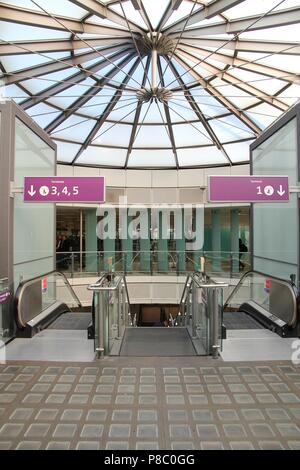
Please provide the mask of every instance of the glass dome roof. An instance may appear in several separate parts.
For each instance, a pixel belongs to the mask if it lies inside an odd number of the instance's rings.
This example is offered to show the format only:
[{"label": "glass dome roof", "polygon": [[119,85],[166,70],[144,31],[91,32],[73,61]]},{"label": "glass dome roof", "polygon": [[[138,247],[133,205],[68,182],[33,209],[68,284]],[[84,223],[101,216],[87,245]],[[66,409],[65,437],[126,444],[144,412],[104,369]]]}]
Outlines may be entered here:
[{"label": "glass dome roof", "polygon": [[58,161],[66,164],[121,168],[183,168],[232,165],[249,161],[249,144],[268,126],[300,98],[300,0],[82,0],[5,0],[0,3],[0,95],[14,99],[58,144]]}]

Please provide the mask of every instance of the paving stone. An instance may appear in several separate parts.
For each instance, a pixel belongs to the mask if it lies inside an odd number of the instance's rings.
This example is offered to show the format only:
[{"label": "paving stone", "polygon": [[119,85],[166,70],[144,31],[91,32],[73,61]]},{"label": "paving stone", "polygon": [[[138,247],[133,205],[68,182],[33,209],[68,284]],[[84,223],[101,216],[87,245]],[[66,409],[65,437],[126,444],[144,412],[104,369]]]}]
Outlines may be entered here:
[{"label": "paving stone", "polygon": [[265,366],[256,366],[255,369],[261,374],[265,374],[272,373],[274,372],[272,368],[273,367]]},{"label": "paving stone", "polygon": [[24,403],[37,404],[41,402],[44,397],[44,395],[42,394],[32,393],[30,393],[26,395],[22,401]]},{"label": "paving stone", "polygon": [[178,372],[178,368],[163,368],[163,374],[166,376],[178,375],[179,371]]},{"label": "paving stone", "polygon": [[231,400],[229,396],[225,394],[213,394],[211,397],[213,403],[216,404],[230,404],[231,402]]},{"label": "paving stone", "polygon": [[83,371],[84,374],[89,374],[93,375],[91,374],[97,375],[99,371],[100,370],[96,367],[85,367]]},{"label": "paving stone", "polygon": [[53,433],[53,437],[56,438],[73,438],[73,437],[75,434],[77,429],[77,425],[75,424],[58,424],[55,429]]},{"label": "paving stone", "polygon": [[212,375],[217,373],[216,369],[213,367],[200,367],[200,371],[202,375],[203,374]]},{"label": "paving stone", "polygon": [[152,442],[142,441],[140,442],[136,442],[136,450],[159,450],[159,443],[157,442]]},{"label": "paving stone", "polygon": [[270,419],[278,421],[284,420],[282,421],[290,420],[292,420],[291,419],[288,414],[284,409],[277,408],[273,408],[271,409],[267,409],[265,410]]},{"label": "paving stone", "polygon": [[105,421],[107,417],[107,411],[105,410],[89,410],[86,417],[86,421],[93,421],[97,422],[101,421]]},{"label": "paving stone", "polygon": [[13,443],[10,441],[4,441],[0,442],[0,451],[4,450],[8,450],[12,448]]},{"label": "paving stone", "polygon": [[243,384],[228,384],[228,386],[229,390],[233,393],[241,393],[248,392],[247,387]]},{"label": "paving stone", "polygon": [[224,424],[223,427],[225,434],[228,438],[239,438],[246,437],[246,433],[244,428],[245,427],[239,424]]},{"label": "paving stone", "polygon": [[94,375],[82,375],[79,380],[79,383],[88,384],[94,383],[96,380],[96,376]]},{"label": "paving stone", "polygon": [[212,422],[213,420],[213,412],[207,409],[201,409],[199,410],[193,410],[192,412],[193,418],[195,421],[202,422]]},{"label": "paving stone", "polygon": [[138,421],[147,421],[145,422],[157,421],[158,417],[157,414],[157,410],[138,410],[138,414],[137,417]]},{"label": "paving stone", "polygon": [[72,374],[64,374],[59,377],[58,382],[63,383],[74,383],[76,379],[76,375]]},{"label": "paving stone", "polygon": [[121,375],[136,375],[137,371],[137,368],[133,367],[130,367],[126,368],[122,368],[121,373]]},{"label": "paving stone", "polygon": [[16,450],[38,450],[41,448],[42,442],[40,441],[22,441],[17,445]]},{"label": "paving stone", "polygon": [[70,375],[68,374],[74,375],[79,374],[81,370],[81,368],[79,367],[69,366],[65,368],[64,373],[65,374]]},{"label": "paving stone", "polygon": [[[135,384],[137,379],[136,376],[121,376],[120,379],[120,384]],[[146,376],[142,378],[145,378],[149,376]],[[148,377],[151,378],[152,380],[152,377]]]},{"label": "paving stone", "polygon": [[99,450],[100,446],[100,443],[96,441],[79,441],[76,446],[76,450]]},{"label": "paving stone", "polygon": [[77,386],[76,384],[74,391],[75,393],[79,393],[86,394],[91,392],[93,387],[93,385],[89,384],[78,384]]},{"label": "paving stone", "polygon": [[[226,393],[226,390],[224,386],[220,384],[213,384],[211,385],[207,385],[207,388],[210,393]],[[186,387],[190,387],[192,386],[188,386]]]},{"label": "paving stone", "polygon": [[263,374],[262,377],[265,381],[270,383],[271,382],[282,382],[282,379],[276,374]]},{"label": "paving stone", "polygon": [[255,374],[244,374],[243,376],[243,380],[248,383],[254,383],[261,382],[262,380],[259,375]]},{"label": "paving stone", "polygon": [[196,368],[192,367],[185,367],[181,368],[181,370],[183,375],[189,375],[187,376],[194,375],[198,375],[198,370]]},{"label": "paving stone", "polygon": [[272,429],[269,424],[263,423],[256,424],[258,423],[254,424],[249,424],[249,426],[254,436],[258,438],[264,437],[268,438],[269,437],[274,437],[275,435],[274,431]]},{"label": "paving stone", "polygon": [[68,402],[70,404],[75,404],[82,405],[87,403],[89,398],[89,395],[87,394],[72,394]]},{"label": "paving stone", "polygon": [[184,395],[177,395],[173,394],[175,395],[166,395],[166,401],[168,405],[183,405],[185,404],[185,400]]},{"label": "paving stone", "polygon": [[58,366],[49,366],[45,371],[45,373],[52,374],[57,374],[61,373],[62,369],[62,367]]},{"label": "paving stone", "polygon": [[252,367],[244,366],[239,366],[241,367],[237,367],[237,370],[241,375],[246,374],[251,374],[253,373],[253,369]]},{"label": "paving stone", "polygon": [[15,381],[26,382],[26,383],[31,381],[33,379],[34,375],[32,374],[20,374],[13,380]]},{"label": "paving stone", "polygon": [[17,395],[12,393],[0,393],[0,404],[7,404],[11,403],[16,399]]},{"label": "paving stone", "polygon": [[157,404],[157,396],[155,395],[148,395],[144,394],[146,395],[140,395],[139,398],[139,404],[146,405],[153,405]]},{"label": "paving stone", "polygon": [[285,375],[291,380],[295,382],[295,381],[299,381],[300,379],[300,373],[290,373]]},{"label": "paving stone", "polygon": [[180,383],[180,377],[176,375],[172,376],[164,376],[164,383],[169,384],[176,384]]},{"label": "paving stone", "polygon": [[106,450],[128,450],[129,448],[129,442],[127,441],[108,441],[106,444]]},{"label": "paving stone", "polygon": [[226,367],[219,367],[218,369],[220,374],[224,375],[227,374],[235,374],[236,372],[235,368],[228,366],[224,366]]},{"label": "paving stone", "polygon": [[287,384],[280,382],[278,383],[269,383],[269,385],[272,389],[273,390],[278,393],[279,392],[286,392],[290,391],[290,389]]},{"label": "paving stone", "polygon": [[188,421],[188,414],[186,410],[168,410],[168,420],[171,421]]},{"label": "paving stone", "polygon": [[277,403],[277,401],[273,394],[256,394],[256,398],[259,403],[267,404],[268,403]]},{"label": "paving stone", "polygon": [[72,385],[70,384],[57,384],[53,387],[52,392],[63,393],[67,393],[72,389]]},{"label": "paving stone", "polygon": [[241,383],[241,379],[239,375],[225,375],[224,374],[223,379],[226,383],[232,383],[230,384],[237,383]]},{"label": "paving stone", "polygon": [[283,402],[286,403],[299,403],[300,401],[300,399],[293,393],[279,393],[278,395]]},{"label": "paving stone", "polygon": [[239,419],[239,417],[237,411],[233,409],[220,409],[222,410],[217,410],[217,414],[220,420],[223,421],[238,421]]},{"label": "paving stone", "polygon": [[217,442],[203,441],[205,442],[201,442],[201,449],[204,450],[223,450],[224,448],[224,447],[223,443],[219,441]]},{"label": "paving stone", "polygon": [[2,373],[1,374],[1,382],[12,382],[10,381],[14,380],[14,374]]},{"label": "paving stone", "polygon": [[234,441],[229,443],[232,450],[254,450],[254,447],[252,443],[248,441]]},{"label": "paving stone", "polygon": [[183,393],[182,385],[178,384],[169,384],[165,385],[165,393]]},{"label": "paving stone", "polygon": [[114,387],[114,385],[108,384],[100,384],[102,385],[98,385],[96,389],[96,393],[109,394],[113,393]]},{"label": "paving stone", "polygon": [[109,437],[118,438],[124,438],[128,437],[129,439],[131,429],[131,425],[127,424],[111,424],[109,430]]},{"label": "paving stone", "polygon": [[212,424],[198,424],[196,425],[197,433],[198,435],[201,440],[204,439],[216,439],[220,437],[219,431],[216,425]]},{"label": "paving stone", "polygon": [[127,421],[131,421],[132,419],[132,411],[130,410],[114,410],[112,414],[112,421],[116,421],[120,422]]},{"label": "paving stone", "polygon": [[261,410],[257,409],[242,409],[241,412],[246,420],[248,421],[265,420],[265,418]]},{"label": "paving stone", "polygon": [[192,437],[190,426],[185,424],[171,424],[169,427],[169,428],[170,437],[173,439],[187,439]]},{"label": "paving stone", "polygon": [[66,397],[66,394],[50,394],[45,401],[48,404],[61,404],[65,401]]},{"label": "paving stone", "polygon": [[259,441],[259,446],[261,450],[283,450],[284,448],[282,444],[280,442],[276,441]]},{"label": "paving stone", "polygon": [[42,374],[38,380],[38,382],[49,382],[51,383],[55,381],[57,377],[56,375],[48,374],[43,374],[43,376]]},{"label": "paving stone", "polygon": [[144,439],[158,438],[158,426],[155,424],[138,424],[137,427],[137,438],[146,438]]},{"label": "paving stone", "polygon": [[189,441],[180,441],[176,442],[171,442],[171,449],[174,450],[194,450],[195,448],[193,442]]},{"label": "paving stone", "polygon": [[291,408],[287,408],[292,414],[296,419],[300,421],[300,408],[296,407],[291,407],[293,408],[289,407]]},{"label": "paving stone", "polygon": [[58,409],[49,409],[45,408],[38,411],[37,415],[35,416],[35,420],[50,421],[50,420],[53,421],[56,417],[59,411]]},{"label": "paving stone", "polygon": [[263,383],[256,383],[252,384],[248,384],[248,386],[251,390],[252,392],[256,393],[269,392],[269,390],[267,386]]},{"label": "paving stone", "polygon": [[142,375],[153,376],[155,375],[155,368],[153,367],[142,367],[140,370],[140,374]]},{"label": "paving stone", "polygon": [[134,393],[135,391],[135,385],[119,385],[118,388],[118,393]]},{"label": "paving stone", "polygon": [[132,405],[134,402],[134,395],[117,395],[116,398],[115,403],[118,405]]},{"label": "paving stone", "polygon": [[139,387],[139,393],[156,393],[157,389],[156,390],[156,385],[152,384],[141,384]]},{"label": "paving stone", "polygon": [[47,444],[46,450],[69,450],[70,446],[70,442],[67,441],[55,442],[52,441]]},{"label": "paving stone", "polygon": [[37,383],[29,390],[32,392],[36,392],[45,393],[49,391],[52,385],[49,383]]},{"label": "paving stone", "polygon": [[102,375],[104,376],[100,376],[99,381],[99,383],[114,384],[116,381],[116,377],[112,375],[111,376],[109,375]]},{"label": "paving stone", "polygon": [[235,400],[238,404],[251,404],[255,403],[255,401],[251,395],[247,394],[233,394],[233,396]]},{"label": "paving stone", "polygon": [[156,382],[156,377],[154,376],[141,376],[140,379],[140,383],[143,384],[155,384]]},{"label": "paving stone", "polygon": [[50,424],[44,423],[35,423],[30,425],[25,433],[25,437],[41,438],[46,436],[50,428]]},{"label": "paving stone", "polygon": [[9,419],[11,420],[24,421],[29,420],[32,415],[34,411],[34,409],[32,408],[18,408],[14,410],[14,412],[10,415]]},{"label": "paving stone", "polygon": [[292,423],[277,423],[276,426],[280,434],[284,437],[293,437],[300,438],[300,430],[298,426],[296,424]]},{"label": "paving stone", "polygon": [[106,405],[111,403],[111,396],[109,395],[95,395],[92,400],[92,403],[95,404],[99,404]]},{"label": "paving stone", "polygon": [[300,440],[298,441],[288,441],[288,445],[291,450],[300,450]]},{"label": "paving stone", "polygon": [[6,386],[5,391],[10,392],[19,392],[23,391],[26,386],[26,383],[19,382],[13,383],[12,383]]},{"label": "paving stone", "polygon": [[62,414],[60,418],[61,421],[76,421],[80,420],[83,413],[83,410],[81,409],[66,409]]},{"label": "paving stone", "polygon": [[221,382],[221,378],[217,375],[205,375],[204,378],[205,383],[210,384],[222,383]]},{"label": "paving stone", "polygon": [[24,368],[23,366],[22,372],[24,373],[35,374],[40,371],[41,367],[39,366],[25,366]]},{"label": "paving stone", "polygon": [[207,405],[208,403],[208,399],[206,395],[189,395],[189,401],[191,405]]},{"label": "paving stone", "polygon": [[200,377],[196,375],[191,375],[189,376],[184,376],[183,378],[185,383],[188,384],[199,384],[200,382]]},{"label": "paving stone", "polygon": [[105,375],[111,375],[113,376],[117,374],[118,370],[117,368],[108,367],[104,367],[102,371],[102,374]]},{"label": "paving stone", "polygon": [[14,374],[20,371],[21,367],[22,366],[6,366],[8,367],[4,368],[3,372],[6,373],[10,373]]},{"label": "paving stone", "polygon": [[80,437],[85,438],[98,438],[102,436],[104,427],[102,424],[85,424],[82,429],[80,436]]},{"label": "paving stone", "polygon": [[19,436],[24,427],[24,424],[17,424],[7,423],[3,425],[0,430],[0,438],[15,438]]}]

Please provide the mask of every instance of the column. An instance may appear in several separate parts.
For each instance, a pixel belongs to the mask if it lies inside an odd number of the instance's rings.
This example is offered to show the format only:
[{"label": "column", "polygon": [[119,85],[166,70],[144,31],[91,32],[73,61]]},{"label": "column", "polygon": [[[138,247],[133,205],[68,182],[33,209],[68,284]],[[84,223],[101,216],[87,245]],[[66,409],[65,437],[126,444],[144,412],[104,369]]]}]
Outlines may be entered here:
[{"label": "column", "polygon": [[211,215],[212,225],[212,272],[220,272],[221,270],[221,215],[219,209],[212,209]]},{"label": "column", "polygon": [[239,213],[238,209],[232,209],[231,212],[231,241],[232,263],[232,272],[234,273],[239,272]]},{"label": "column", "polygon": [[85,215],[85,251],[87,252],[85,258],[86,264],[85,268],[87,272],[98,272],[97,261],[97,239],[96,228],[97,222],[96,209],[88,209],[84,211]]},{"label": "column", "polygon": [[159,229],[158,233],[157,252],[158,250],[157,256],[157,260],[158,272],[168,272],[168,239],[166,238],[167,228],[165,225],[166,221],[161,210],[160,212],[159,210],[158,225]]}]

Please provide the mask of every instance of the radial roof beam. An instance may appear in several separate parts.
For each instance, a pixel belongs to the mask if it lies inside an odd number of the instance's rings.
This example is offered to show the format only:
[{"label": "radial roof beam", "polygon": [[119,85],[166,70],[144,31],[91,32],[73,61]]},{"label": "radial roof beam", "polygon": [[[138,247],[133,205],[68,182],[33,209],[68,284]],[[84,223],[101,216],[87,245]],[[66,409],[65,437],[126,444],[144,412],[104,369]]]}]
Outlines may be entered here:
[{"label": "radial roof beam", "polygon": [[[81,65],[83,63],[95,58],[99,57],[99,53],[95,51],[81,54],[76,56],[63,58],[58,61],[54,61],[41,65],[18,70],[8,73],[3,79],[6,85],[15,83],[36,77],[38,77],[74,67]],[[109,57],[104,59],[105,64],[108,65],[114,60],[118,60],[120,52],[127,52],[131,51],[134,47],[125,47],[120,51],[120,46],[110,46],[101,52],[110,52],[119,51]],[[90,68],[83,69],[86,78],[96,72],[99,62]]]},{"label": "radial roof beam", "polygon": [[[86,79],[88,76],[100,71],[101,69],[106,67],[109,63],[104,59],[89,67],[84,70],[77,73],[69,77],[68,80],[59,82],[59,83],[51,86],[28,99],[21,104],[22,108],[26,110],[35,105],[62,92]],[[120,51],[113,56],[110,57],[115,60],[122,58],[125,54],[126,55],[133,50],[132,49],[124,49],[126,50]]]},{"label": "radial roof beam", "polygon": [[99,25],[88,21],[84,22],[57,15],[54,18],[46,14],[31,10],[0,4],[0,20],[37,27],[45,27],[43,28],[58,30],[66,32],[72,31],[74,33],[86,33],[103,35],[114,36],[123,36],[127,34],[127,30]]},{"label": "radial roof beam", "polygon": [[203,56],[199,58],[191,54],[190,54],[201,66],[205,67],[208,63],[205,59],[208,55],[210,59],[216,60],[234,68],[239,68],[243,69],[274,78],[280,79],[284,81],[291,82],[295,82],[299,83],[300,78],[300,74],[290,73],[284,70],[275,68],[270,66],[255,62],[253,62],[240,58],[236,58],[235,56],[231,56],[208,50],[186,45],[185,47],[182,43],[181,47],[181,51],[183,48],[188,51],[193,51]]},{"label": "radial roof beam", "polygon": [[[175,159],[176,167],[178,170],[179,166],[178,158],[175,140],[171,119],[170,112],[168,106],[164,100],[163,104],[166,117],[167,121],[168,134],[170,139],[171,144],[173,153]],[[158,60],[158,69],[160,80],[162,87],[165,87],[162,68],[160,60]]]},{"label": "radial roof beam", "polygon": [[182,2],[182,0],[170,0],[170,1],[167,7],[164,12],[160,21],[157,28],[157,30],[159,33],[172,15],[179,7]]},{"label": "radial roof beam", "polygon": [[122,83],[117,90],[101,115],[97,120],[95,125],[88,135],[83,144],[80,148],[72,162],[73,165],[82,153],[92,142],[97,133],[105,122],[109,115],[113,110],[120,99],[122,95],[121,96],[121,91],[123,90],[130,79],[132,74],[134,73],[140,62],[140,59],[138,58],[130,69],[129,74],[125,78]]},{"label": "radial roof beam", "polygon": [[190,106],[203,126],[213,142],[216,146],[224,155],[232,166],[232,162],[229,156],[223,147],[217,136],[207,121],[196,101],[191,93],[187,88],[183,80],[180,76],[173,63],[171,61],[170,66],[172,71],[184,91],[184,93]]},{"label": "radial roof beam", "polygon": [[203,88],[207,90],[207,92],[220,102],[224,106],[231,111],[232,115],[233,114],[249,128],[251,129],[256,136],[260,135],[261,129],[241,110],[236,109],[236,107],[214,87],[206,80],[198,74],[195,70],[191,70],[188,64],[180,57],[174,54],[177,60],[197,81]]},{"label": "radial roof beam", "polygon": [[[60,40],[30,41],[17,41],[9,44],[4,42],[0,42],[0,56],[11,55],[22,55],[34,53],[56,52],[69,51],[73,51],[79,49],[86,49],[87,45],[81,40],[77,39],[69,40],[62,39]],[[94,48],[103,47],[99,52],[105,50],[107,46],[116,44],[120,46],[133,42],[130,36],[125,36],[123,37],[88,39],[88,45]]]},{"label": "radial roof beam", "polygon": [[[281,42],[253,40],[248,40],[234,39],[231,41],[224,43],[224,40],[220,39],[214,39],[205,37],[203,38],[186,37],[182,40],[180,40],[179,44],[193,45],[201,47],[211,47],[217,49],[224,48],[222,49],[231,50],[239,52],[250,52],[278,54],[299,55],[300,53],[300,45],[296,42],[287,42],[281,41]],[[1,50],[1,44],[0,46],[0,52]]]},{"label": "radial roof beam", "polygon": [[191,25],[210,18],[227,10],[235,6],[236,5],[241,3],[241,0],[214,0],[209,4],[199,9],[190,15],[188,15],[175,23],[171,25],[163,30],[165,33],[169,33],[173,31],[182,31],[182,29],[187,27]]},{"label": "radial roof beam", "polygon": [[[130,137],[127,153],[124,168],[127,168],[129,158],[132,151],[133,145],[136,137],[136,133],[139,120],[142,108],[142,104],[139,103],[136,109],[135,115]],[[144,88],[146,84],[147,78],[149,71],[151,59],[151,58],[150,54],[147,59],[147,60],[143,76],[142,84],[142,88]]]},{"label": "radial roof beam", "polygon": [[[106,76],[106,77],[99,80],[96,83],[97,86],[89,87],[86,92],[78,99],[72,104],[72,108],[65,112],[63,112],[46,127],[45,130],[46,132],[51,133],[55,129],[67,119],[87,102],[94,96],[99,93],[99,92],[107,82],[113,78],[119,71],[119,67],[114,66],[111,70]],[[133,53],[127,56],[120,64],[120,67],[125,67],[133,58],[135,54]]]},{"label": "radial roof beam", "polygon": [[[106,6],[100,3],[96,0],[69,0],[74,4],[88,11],[88,12],[101,18],[109,20],[123,27],[127,28],[127,23],[123,16],[110,9]],[[147,32],[138,25],[131,21],[128,21],[130,27],[133,31],[137,31],[143,33]]]},{"label": "radial roof beam", "polygon": [[295,24],[300,22],[300,6],[288,9],[269,13],[270,14],[264,16],[260,15],[256,15],[245,18],[233,20],[225,22],[220,22],[198,27],[188,29],[182,33],[182,31],[168,31],[169,34],[173,36],[190,37],[203,35],[232,34],[240,33],[247,30],[247,32],[252,31],[280,26],[285,26]]}]

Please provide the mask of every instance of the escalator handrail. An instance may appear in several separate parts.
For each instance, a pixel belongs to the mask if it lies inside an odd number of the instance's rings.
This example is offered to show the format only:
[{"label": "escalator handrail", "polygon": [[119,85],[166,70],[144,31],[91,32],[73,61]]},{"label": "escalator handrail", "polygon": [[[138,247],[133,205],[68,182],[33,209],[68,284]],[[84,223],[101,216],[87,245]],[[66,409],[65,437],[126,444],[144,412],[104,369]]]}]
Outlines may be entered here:
[{"label": "escalator handrail", "polygon": [[245,278],[249,276],[251,274],[257,274],[265,277],[269,279],[274,280],[281,283],[285,285],[289,288],[291,293],[293,297],[295,309],[293,317],[297,317],[298,313],[298,298],[299,294],[294,287],[290,281],[266,274],[259,271],[250,270],[245,273],[244,274],[241,278],[238,283],[228,297],[225,302],[223,308],[223,312],[227,306],[228,307],[229,304],[232,299],[243,283]]},{"label": "escalator handrail", "polygon": [[71,294],[71,295],[76,301],[78,307],[82,309],[82,305],[80,300],[72,287],[64,273],[54,270],[40,275],[20,282],[15,294],[14,303],[14,314],[15,320],[19,328],[25,328],[26,325],[21,321],[20,314],[19,310],[22,299],[22,297],[26,287],[33,284],[37,281],[52,275],[54,274],[60,276]]}]

